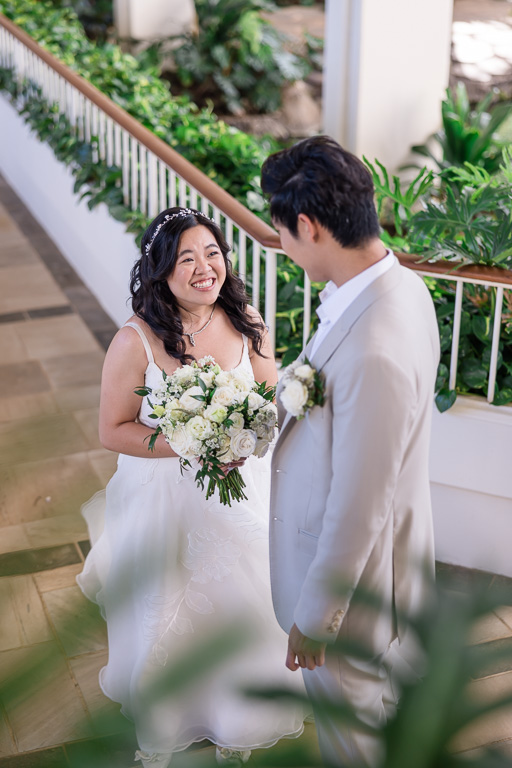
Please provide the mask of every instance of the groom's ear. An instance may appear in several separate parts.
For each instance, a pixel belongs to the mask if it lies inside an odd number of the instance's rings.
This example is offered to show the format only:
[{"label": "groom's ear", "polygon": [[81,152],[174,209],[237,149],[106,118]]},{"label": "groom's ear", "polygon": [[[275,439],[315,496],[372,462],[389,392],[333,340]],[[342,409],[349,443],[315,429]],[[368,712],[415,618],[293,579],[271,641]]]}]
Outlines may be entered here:
[{"label": "groom's ear", "polygon": [[316,221],[305,214],[299,212],[297,219],[298,236],[307,242],[312,243],[316,242],[319,234],[319,226]]}]

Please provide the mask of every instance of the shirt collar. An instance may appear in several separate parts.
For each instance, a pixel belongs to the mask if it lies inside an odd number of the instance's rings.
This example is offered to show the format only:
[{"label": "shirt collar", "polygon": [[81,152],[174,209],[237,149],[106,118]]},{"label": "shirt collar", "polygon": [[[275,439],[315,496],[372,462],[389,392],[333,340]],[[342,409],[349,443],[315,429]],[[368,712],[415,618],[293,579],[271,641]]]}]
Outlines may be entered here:
[{"label": "shirt collar", "polygon": [[343,313],[367,286],[390,269],[394,265],[396,258],[391,250],[387,250],[386,256],[339,287],[333,281],[329,281],[319,295],[321,304],[316,311],[322,324],[328,324],[335,323]]}]

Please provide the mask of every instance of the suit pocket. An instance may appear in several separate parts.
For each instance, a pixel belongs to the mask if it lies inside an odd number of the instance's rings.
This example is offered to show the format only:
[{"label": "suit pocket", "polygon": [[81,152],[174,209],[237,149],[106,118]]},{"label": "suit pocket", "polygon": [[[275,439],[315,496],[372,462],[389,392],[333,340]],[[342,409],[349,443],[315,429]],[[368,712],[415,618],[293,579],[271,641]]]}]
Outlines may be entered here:
[{"label": "suit pocket", "polygon": [[315,534],[303,529],[298,528],[299,549],[312,557],[314,557],[316,554],[319,536]]}]

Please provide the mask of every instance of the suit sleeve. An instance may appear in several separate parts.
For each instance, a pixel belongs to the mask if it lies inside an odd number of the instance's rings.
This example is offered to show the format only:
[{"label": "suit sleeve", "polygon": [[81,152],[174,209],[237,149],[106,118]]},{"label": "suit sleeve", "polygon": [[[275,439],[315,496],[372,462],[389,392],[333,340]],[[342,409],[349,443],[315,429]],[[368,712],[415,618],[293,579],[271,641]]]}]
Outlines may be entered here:
[{"label": "suit sleeve", "polygon": [[[354,361],[349,370],[333,372],[331,381],[326,381],[326,392],[331,398],[331,413],[325,415],[332,418],[332,453],[331,482],[316,553],[307,573],[293,618],[302,633],[312,638],[328,642],[335,640],[349,606],[351,597],[359,581],[380,534],[392,510],[395,491],[417,405],[413,383],[401,368],[387,356],[375,355]],[[344,587],[342,597],[332,589],[335,583]]]}]

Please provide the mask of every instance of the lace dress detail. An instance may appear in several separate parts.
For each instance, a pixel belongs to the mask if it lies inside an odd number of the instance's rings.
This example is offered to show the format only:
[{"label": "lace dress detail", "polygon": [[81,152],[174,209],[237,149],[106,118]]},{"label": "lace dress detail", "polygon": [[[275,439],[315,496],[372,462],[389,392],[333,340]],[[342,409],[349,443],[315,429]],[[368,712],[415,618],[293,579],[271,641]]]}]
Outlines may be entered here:
[{"label": "lace dress detail", "polygon": [[[140,458],[120,454],[117,471],[106,488],[83,506],[82,511],[88,525],[93,546],[77,581],[86,596],[99,604],[108,628],[109,660],[99,675],[103,693],[121,704],[123,713],[135,722],[142,763],[166,764],[166,756],[205,738],[222,747],[244,750],[272,745],[281,738],[297,736],[302,732],[304,713],[300,707],[246,698],[241,691],[258,685],[283,686],[302,692],[302,679],[284,668],[287,639],[274,618],[270,590],[268,557],[269,457],[248,460],[242,469],[249,501],[226,507],[219,503],[217,493],[206,503],[203,492],[196,487],[193,470],[181,472],[178,458]],[[152,683],[196,649],[201,652],[210,633],[213,637],[226,626],[247,626],[255,639],[252,644],[202,678],[200,685],[176,697],[171,693],[154,699],[147,693]],[[153,388],[161,383],[162,373],[155,362],[149,342],[138,325],[128,324],[139,334],[148,358],[144,384]],[[144,398],[138,420],[153,429],[156,423]],[[247,340],[244,336],[240,367],[252,373]]]}]

